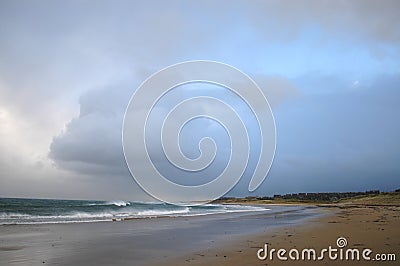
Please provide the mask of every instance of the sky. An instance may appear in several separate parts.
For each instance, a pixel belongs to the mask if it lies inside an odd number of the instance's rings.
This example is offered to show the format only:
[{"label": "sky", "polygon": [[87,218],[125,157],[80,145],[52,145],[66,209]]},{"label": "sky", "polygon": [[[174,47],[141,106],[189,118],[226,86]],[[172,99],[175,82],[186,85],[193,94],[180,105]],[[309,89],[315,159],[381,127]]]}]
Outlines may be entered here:
[{"label": "sky", "polygon": [[[258,189],[251,193],[247,190],[251,175],[249,169],[227,196],[269,195],[302,192],[363,191],[374,189],[389,191],[400,188],[400,124],[398,118],[400,111],[400,2],[395,0],[303,1],[51,1],[21,1],[1,0],[0,5],[0,197],[153,200],[135,182],[129,172],[123,154],[121,136],[123,117],[131,96],[143,81],[157,71],[170,65],[189,60],[212,60],[232,65],[250,76],[260,87],[268,99],[275,118],[277,137],[277,145],[274,162],[266,179]],[[182,146],[187,156],[198,156],[198,139],[209,133],[220,147],[216,163],[206,176],[207,180],[224,167],[227,156],[226,131],[209,121],[196,121],[182,131]],[[240,108],[233,96],[219,88],[197,87],[193,89],[181,88],[180,97],[198,92],[214,93]],[[165,168],[173,178],[185,181],[179,174]],[[256,144],[252,144],[252,157],[260,151]],[[246,120],[253,127],[250,116]]]}]

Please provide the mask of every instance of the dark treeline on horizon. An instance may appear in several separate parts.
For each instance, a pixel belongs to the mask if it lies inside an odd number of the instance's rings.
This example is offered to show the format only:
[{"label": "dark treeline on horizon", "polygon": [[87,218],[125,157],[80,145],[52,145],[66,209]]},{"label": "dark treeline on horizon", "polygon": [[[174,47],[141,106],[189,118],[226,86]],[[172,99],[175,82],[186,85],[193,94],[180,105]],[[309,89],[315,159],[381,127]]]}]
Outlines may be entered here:
[{"label": "dark treeline on horizon", "polygon": [[[359,196],[370,196],[377,195],[388,192],[382,192],[378,190],[368,190],[370,191],[358,192],[328,192],[306,193],[292,193],[281,195],[276,193],[273,197],[267,196],[249,196],[244,199],[251,200],[277,200],[281,199],[288,200],[301,200],[324,201],[334,201],[342,199],[351,198]],[[222,197],[221,200],[236,199],[233,197]],[[400,192],[400,188],[392,192]]]}]

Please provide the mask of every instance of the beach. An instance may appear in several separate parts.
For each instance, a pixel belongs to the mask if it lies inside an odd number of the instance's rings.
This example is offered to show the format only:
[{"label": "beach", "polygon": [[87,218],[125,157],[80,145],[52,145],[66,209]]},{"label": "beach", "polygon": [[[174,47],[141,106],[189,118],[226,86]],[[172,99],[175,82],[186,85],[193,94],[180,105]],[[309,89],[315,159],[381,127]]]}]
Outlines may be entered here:
[{"label": "beach", "polygon": [[[244,237],[238,237],[222,247],[216,248],[210,248],[201,252],[194,253],[178,259],[169,261],[164,265],[289,265],[397,265],[400,258],[400,207],[391,205],[384,206],[378,205],[351,204],[349,205],[325,205],[321,210],[325,215],[310,219],[304,223],[273,228],[261,234],[248,235]],[[296,260],[282,261],[277,258],[276,253],[272,260],[261,260],[257,258],[257,251],[267,243],[270,249],[274,248],[277,250],[283,248],[288,251],[293,248],[300,250],[314,248],[317,252],[330,246],[338,249],[336,241],[340,237],[347,239],[347,248],[357,249],[361,252],[367,248],[372,250],[369,262],[360,256],[360,260],[349,260],[341,259],[331,260],[327,255],[321,260]],[[374,257],[376,253],[383,254],[382,258],[386,256],[387,261],[377,261]],[[389,258],[389,254],[395,254],[396,262]]]},{"label": "beach", "polygon": [[57,224],[13,225],[0,225],[0,265],[7,265],[278,265],[288,263],[313,265],[311,264],[337,265],[341,264],[354,265],[396,265],[396,262],[358,261],[331,261],[326,258],[321,261],[279,261],[275,256],[272,260],[259,260],[256,252],[268,242],[269,248],[299,248],[312,248],[319,250],[330,245],[336,247],[337,237],[344,237],[348,242],[348,247],[369,248],[376,253],[395,253],[398,259],[400,247],[400,223],[398,206],[331,205],[318,207],[306,205],[300,206],[284,206],[268,205],[269,210],[258,212],[243,212],[184,217],[174,217],[135,219],[112,222],[100,222]]},{"label": "beach", "polygon": [[225,246],[234,239],[256,234],[261,234],[276,226],[301,224],[311,217],[320,215],[315,207],[301,206],[271,206],[263,211],[247,211],[205,215],[132,219],[119,221],[42,224],[28,224],[6,225],[0,226],[0,265],[37,265],[41,264],[52,265],[145,265],[165,263],[169,260],[174,261],[196,252]]}]

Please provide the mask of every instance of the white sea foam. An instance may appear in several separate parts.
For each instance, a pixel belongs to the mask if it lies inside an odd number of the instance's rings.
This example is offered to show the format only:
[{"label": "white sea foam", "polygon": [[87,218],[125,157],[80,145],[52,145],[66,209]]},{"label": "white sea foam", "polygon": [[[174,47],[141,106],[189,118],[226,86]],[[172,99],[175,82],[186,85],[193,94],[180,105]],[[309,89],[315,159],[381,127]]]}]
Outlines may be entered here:
[{"label": "white sea foam", "polygon": [[86,205],[89,206],[103,206],[112,205],[121,207],[122,206],[129,206],[132,204],[128,201],[117,200],[117,201],[100,202],[98,203],[90,203]]},{"label": "white sea foam", "polygon": [[[265,211],[270,210],[263,207],[256,206],[234,205],[208,204],[200,206],[190,207],[182,207],[159,203],[153,203],[146,205],[146,203],[138,203],[123,201],[110,201],[106,202],[89,202],[76,205],[61,205],[53,204],[50,210],[45,204],[40,211],[26,207],[23,212],[18,206],[18,211],[15,210],[11,211],[0,212],[0,224],[31,224],[54,223],[94,222],[103,221],[111,221],[115,219],[134,218],[163,217],[196,216],[240,212],[246,212]],[[115,208],[117,206],[121,208]]]},{"label": "white sea foam", "polygon": [[127,206],[131,205],[131,203],[127,201],[124,201],[121,200],[117,201],[113,201],[107,202],[111,205],[120,206]]},{"label": "white sea foam", "polygon": [[139,216],[162,216],[178,214],[186,214],[190,212],[190,208],[186,207],[186,208],[179,210],[149,210],[141,211],[136,214]]},{"label": "white sea foam", "polygon": [[0,215],[0,219],[3,218],[16,218],[31,217],[31,215],[22,213],[13,213],[5,212],[1,212]]}]

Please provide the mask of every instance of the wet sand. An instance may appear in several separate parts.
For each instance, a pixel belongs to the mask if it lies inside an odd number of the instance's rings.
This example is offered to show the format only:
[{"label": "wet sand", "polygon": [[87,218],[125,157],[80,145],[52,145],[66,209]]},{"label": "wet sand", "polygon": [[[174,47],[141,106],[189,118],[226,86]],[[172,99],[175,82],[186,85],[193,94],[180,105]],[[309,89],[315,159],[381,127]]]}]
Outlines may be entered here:
[{"label": "wet sand", "polygon": [[[233,240],[245,239],[249,236],[262,235],[278,227],[290,227],[294,228],[321,214],[319,208],[303,206],[270,206],[271,210],[260,212],[229,213],[203,216],[189,217],[139,219],[113,222],[25,225],[6,225],[0,226],[0,265],[145,265],[184,264],[193,261],[189,259],[205,250],[218,250],[222,247],[229,248]],[[246,251],[254,251],[249,246]],[[202,260],[197,260],[196,263],[202,264]],[[205,262],[210,258],[204,256]]]}]

